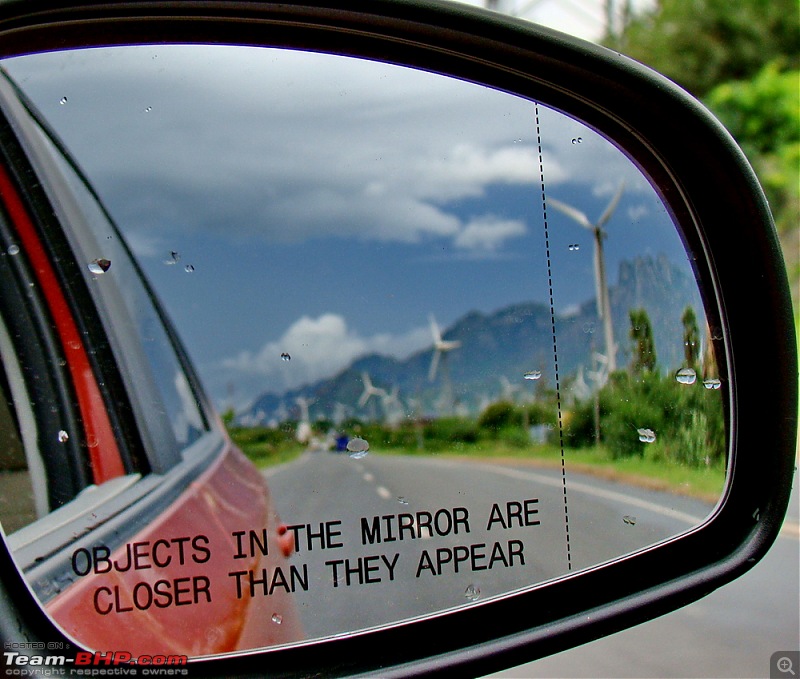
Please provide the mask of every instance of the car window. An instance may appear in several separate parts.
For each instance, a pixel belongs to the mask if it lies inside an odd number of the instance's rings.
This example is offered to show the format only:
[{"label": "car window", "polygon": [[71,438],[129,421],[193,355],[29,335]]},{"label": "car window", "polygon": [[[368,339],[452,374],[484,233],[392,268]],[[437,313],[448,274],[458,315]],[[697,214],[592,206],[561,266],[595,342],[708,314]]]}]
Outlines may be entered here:
[{"label": "car window", "polygon": [[[123,367],[121,374],[126,381],[140,422],[147,422],[147,426],[139,428],[150,438],[146,446],[152,468],[163,471],[180,459],[180,455],[209,428],[199,400],[197,381],[190,377],[177,340],[164,323],[164,317],[131,256],[127,245],[81,173],[37,121],[20,108],[17,122],[25,131],[33,160],[43,163],[38,169],[59,218],[70,226],[66,234],[82,267],[82,272],[93,300],[102,311],[100,318],[105,333],[113,347],[114,355]],[[105,276],[112,266],[114,276]]]}]

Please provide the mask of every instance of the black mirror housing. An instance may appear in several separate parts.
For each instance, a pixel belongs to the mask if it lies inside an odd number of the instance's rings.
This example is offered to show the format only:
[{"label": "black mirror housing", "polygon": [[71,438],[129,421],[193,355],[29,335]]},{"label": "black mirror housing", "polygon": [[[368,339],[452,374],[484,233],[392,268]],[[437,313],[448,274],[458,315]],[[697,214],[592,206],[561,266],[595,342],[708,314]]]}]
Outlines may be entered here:
[{"label": "black mirror housing", "polygon": [[[700,104],[669,81],[624,56],[524,22],[457,5],[394,0],[336,2],[143,2],[6,2],[0,5],[0,56],[104,45],[179,43],[241,44],[333,53],[404,65],[471,81],[543,103],[585,123],[615,144],[648,176],[679,226],[711,324],[720,329],[716,344],[729,417],[728,486],[708,521],[677,537],[634,554],[530,589],[436,616],[312,643],[191,661],[191,676],[306,676],[480,674],[555,653],[661,615],[696,600],[744,573],[765,554],[778,534],[788,503],[795,463],[798,383],[795,331],[787,279],[769,208],[753,171],[728,133]],[[0,545],[0,637],[8,643],[74,643],[48,619],[17,569],[6,542]]]}]

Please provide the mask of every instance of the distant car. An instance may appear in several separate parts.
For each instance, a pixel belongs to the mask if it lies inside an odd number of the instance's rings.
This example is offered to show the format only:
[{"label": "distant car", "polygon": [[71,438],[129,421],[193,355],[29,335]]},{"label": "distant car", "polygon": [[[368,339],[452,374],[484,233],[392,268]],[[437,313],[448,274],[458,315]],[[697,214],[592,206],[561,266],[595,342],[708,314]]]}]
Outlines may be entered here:
[{"label": "distant car", "polygon": [[[178,338],[122,237],[79,168],[4,72],[0,77],[0,122],[6,155],[0,166],[0,360],[0,418],[4,439],[0,470],[4,501],[0,518],[18,565],[49,614],[66,631],[94,649],[121,648],[139,654],[168,652],[193,656],[296,641],[304,636],[289,596],[278,586],[266,596],[251,596],[249,574],[275,573],[292,547],[273,510],[264,478],[234,445],[208,403]],[[236,579],[236,585],[223,592],[210,586],[213,581]],[[186,620],[199,616],[206,622],[202,636]]]}]

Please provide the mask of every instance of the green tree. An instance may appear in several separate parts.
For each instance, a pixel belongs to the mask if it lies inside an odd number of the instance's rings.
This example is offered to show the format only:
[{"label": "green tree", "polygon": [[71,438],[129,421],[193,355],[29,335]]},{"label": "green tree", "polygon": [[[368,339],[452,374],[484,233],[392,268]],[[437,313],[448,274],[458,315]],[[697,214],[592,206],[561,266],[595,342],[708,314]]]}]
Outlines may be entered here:
[{"label": "green tree", "polygon": [[631,309],[629,313],[630,323],[630,335],[633,345],[632,349],[633,355],[631,366],[631,373],[636,374],[654,371],[656,366],[656,355],[652,327],[648,313],[643,309]]},{"label": "green tree", "polygon": [[753,166],[766,193],[775,221],[792,283],[795,310],[800,303],[798,296],[800,289],[800,184],[800,70],[781,71],[784,61],[778,60],[768,64],[750,80],[721,83],[705,97],[705,102],[734,136]]},{"label": "green tree", "polygon": [[796,313],[800,313],[800,158],[800,11],[796,0],[658,0],[651,11],[628,16],[623,30],[609,35],[604,42],[664,74],[704,101],[729,129],[750,160],[767,195],[780,237],[789,272]]},{"label": "green tree", "polygon": [[700,339],[696,316],[692,306],[687,306],[685,309],[681,319],[683,326],[683,337],[684,347],[685,367],[696,369],[698,363],[700,344]]},{"label": "green tree", "polygon": [[792,69],[800,68],[800,24],[797,0],[663,0],[659,0],[652,11],[629,17],[627,25],[619,35],[606,38],[605,43],[654,68],[699,97],[703,97],[720,83],[751,78],[766,64],[779,58],[785,59],[785,68]]}]

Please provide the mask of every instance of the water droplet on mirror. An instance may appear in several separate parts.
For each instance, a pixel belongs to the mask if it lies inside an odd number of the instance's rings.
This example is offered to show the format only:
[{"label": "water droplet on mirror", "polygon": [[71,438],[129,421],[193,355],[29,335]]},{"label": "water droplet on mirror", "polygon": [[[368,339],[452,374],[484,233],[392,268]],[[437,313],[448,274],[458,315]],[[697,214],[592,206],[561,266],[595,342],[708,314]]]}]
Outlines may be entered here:
[{"label": "water droplet on mirror", "polygon": [[146,113],[148,113],[152,111],[152,107],[150,106],[149,106],[144,109],[145,114]]},{"label": "water droplet on mirror", "polygon": [[568,246],[568,250],[571,251],[579,251],[580,249],[580,245],[576,243],[574,244],[569,244]]},{"label": "water droplet on mirror", "polygon": [[180,259],[180,254],[176,251],[170,251],[169,258],[163,262],[167,265],[173,265],[177,264]]},{"label": "water droplet on mirror", "polygon": [[681,368],[676,374],[676,381],[681,384],[690,385],[694,384],[697,378],[696,371],[691,368]]},{"label": "water droplet on mirror", "polygon": [[8,254],[14,256],[12,255],[17,255],[20,251],[19,245],[13,244],[11,245],[10,245],[7,251]]},{"label": "water droplet on mirror", "polygon": [[577,138],[573,138],[571,142],[574,145],[581,144],[583,141],[582,137],[575,137]]},{"label": "water droplet on mirror", "polygon": [[60,443],[64,443],[69,440],[69,434],[64,430],[60,430],[58,433],[58,440]]},{"label": "water droplet on mirror", "polygon": [[721,388],[721,381],[717,378],[711,378],[703,380],[703,386],[708,390],[717,390]]},{"label": "water droplet on mirror", "polygon": [[526,380],[533,380],[533,381],[541,379],[542,373],[540,370],[533,370],[524,373],[522,377]]},{"label": "water droplet on mirror", "polygon": [[350,440],[347,445],[347,450],[350,454],[350,457],[354,459],[360,459],[366,456],[369,450],[369,443],[364,439],[356,437]]},{"label": "water droplet on mirror", "polygon": [[470,583],[464,591],[464,597],[471,601],[476,601],[480,596],[480,589],[476,586]]},{"label": "water droplet on mirror", "polygon": [[107,272],[110,268],[111,264],[110,260],[102,258],[94,260],[88,264],[88,268],[91,273],[95,275],[101,275]]},{"label": "water droplet on mirror", "polygon": [[584,333],[589,334],[593,334],[595,330],[595,324],[592,322],[586,322],[588,323],[584,323],[583,328]]},{"label": "water droplet on mirror", "polygon": [[626,515],[623,518],[623,522],[628,525],[635,525],[638,519],[634,516]]},{"label": "water droplet on mirror", "polygon": [[193,265],[189,264],[185,266],[184,269],[187,273],[191,273],[195,271],[195,267]]},{"label": "water droplet on mirror", "polygon": [[405,497],[399,496],[398,495],[397,500],[398,502],[403,505],[407,505],[409,504],[408,500]]},{"label": "water droplet on mirror", "polygon": [[656,434],[650,429],[643,428],[639,428],[637,431],[639,437],[639,441],[646,443],[651,443],[655,442],[656,438]]},{"label": "water droplet on mirror", "polygon": [[287,362],[291,360],[291,355],[285,352],[280,354],[282,355],[280,356],[283,361]]},{"label": "water droplet on mirror", "polygon": [[68,100],[66,96],[63,96],[60,100],[59,102],[62,106],[67,104]]},{"label": "water droplet on mirror", "polygon": [[271,618],[272,622],[278,625],[280,625],[283,621],[283,620],[282,616],[276,613],[274,613]]}]

